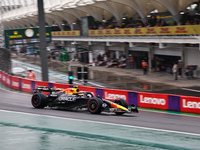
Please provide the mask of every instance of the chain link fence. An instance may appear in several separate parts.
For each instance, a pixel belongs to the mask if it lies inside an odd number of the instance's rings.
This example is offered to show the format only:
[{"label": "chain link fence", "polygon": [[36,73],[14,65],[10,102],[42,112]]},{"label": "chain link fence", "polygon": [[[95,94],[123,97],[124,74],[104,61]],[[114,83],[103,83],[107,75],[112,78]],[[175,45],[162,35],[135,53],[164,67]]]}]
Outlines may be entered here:
[{"label": "chain link fence", "polygon": [[5,72],[10,74],[11,72],[11,54],[9,50],[2,48],[0,48],[0,70],[4,71]]}]

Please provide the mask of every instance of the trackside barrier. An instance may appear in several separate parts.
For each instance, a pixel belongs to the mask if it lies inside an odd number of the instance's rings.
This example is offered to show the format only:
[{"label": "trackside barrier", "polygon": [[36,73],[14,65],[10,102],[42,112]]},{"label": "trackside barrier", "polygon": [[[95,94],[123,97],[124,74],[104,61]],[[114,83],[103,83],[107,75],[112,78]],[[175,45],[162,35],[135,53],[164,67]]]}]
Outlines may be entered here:
[{"label": "trackside barrier", "polygon": [[138,103],[138,92],[130,92],[129,90],[128,95],[128,104],[130,105],[135,104],[133,105],[139,106]]},{"label": "trackside barrier", "polygon": [[99,95],[101,97],[103,97],[103,89],[100,89],[96,88],[96,96]]},{"label": "trackside barrier", "polygon": [[[104,89],[91,87],[83,86],[79,86],[80,91],[87,91],[92,92],[95,96],[98,95],[103,98],[109,100],[113,100],[117,98],[121,98],[125,99],[128,103],[129,105],[134,104],[139,107],[148,108],[167,110],[174,111],[190,113],[195,113],[200,114],[200,97],[182,96],[178,95],[164,94],[160,94],[150,93],[131,91],[122,90],[108,89]],[[0,71],[0,80],[4,85],[13,89],[29,93],[32,93],[34,88],[36,88],[36,86],[46,86],[63,89],[71,87],[73,87],[73,85],[55,83],[32,80],[31,80],[24,78],[13,76],[11,76],[2,71]]]},{"label": "trackside barrier", "polygon": [[6,77],[6,85],[9,87],[11,87],[12,83],[11,85],[11,76],[7,74]]},{"label": "trackside barrier", "polygon": [[180,111],[180,96],[168,95],[168,110],[175,111],[181,112]]},{"label": "trackside barrier", "polygon": [[0,82],[2,82],[2,71],[0,71]]},{"label": "trackside barrier", "polygon": [[33,89],[33,84],[32,80],[27,79],[23,78],[21,78],[21,82],[20,86],[21,84],[20,90],[21,88],[21,91],[29,93],[32,93]]},{"label": "trackside barrier", "polygon": [[69,85],[65,84],[53,83],[52,82],[50,87],[53,87],[59,89],[64,89],[69,88]]},{"label": "trackside barrier", "polygon": [[21,81],[21,78],[13,76],[11,76],[11,84],[12,86],[10,87],[16,90],[19,90],[20,91],[21,84],[20,79]]},{"label": "trackside barrier", "polygon": [[107,89],[103,89],[103,97],[104,99],[112,101],[113,100],[117,98],[122,98],[126,100],[127,102],[128,103],[129,103],[128,98],[128,91],[122,90]]},{"label": "trackside barrier", "polygon": [[4,85],[6,82],[6,75],[3,71],[2,76],[2,81]]},{"label": "trackside barrier", "polygon": [[139,92],[138,95],[138,106],[141,107],[148,108],[159,109],[168,110],[168,94],[157,94],[147,93]]},{"label": "trackside barrier", "polygon": [[194,97],[180,96],[180,110],[181,112],[196,113],[200,114],[200,98]]}]

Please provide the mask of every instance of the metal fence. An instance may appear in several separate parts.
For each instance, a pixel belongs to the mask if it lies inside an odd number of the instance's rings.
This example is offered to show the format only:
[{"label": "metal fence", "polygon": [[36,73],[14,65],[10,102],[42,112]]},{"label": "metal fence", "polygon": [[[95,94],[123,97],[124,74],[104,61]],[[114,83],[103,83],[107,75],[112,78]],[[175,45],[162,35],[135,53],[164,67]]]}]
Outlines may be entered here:
[{"label": "metal fence", "polygon": [[5,72],[10,74],[11,72],[11,54],[9,50],[2,48],[0,48],[0,70],[4,71]]}]

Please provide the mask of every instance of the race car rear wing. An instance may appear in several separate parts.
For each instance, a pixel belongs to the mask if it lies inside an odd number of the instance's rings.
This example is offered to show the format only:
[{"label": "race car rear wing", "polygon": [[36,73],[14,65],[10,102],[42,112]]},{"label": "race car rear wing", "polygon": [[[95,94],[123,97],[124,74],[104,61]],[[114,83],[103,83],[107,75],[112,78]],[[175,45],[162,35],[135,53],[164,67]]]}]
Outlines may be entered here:
[{"label": "race car rear wing", "polygon": [[53,92],[57,92],[63,90],[61,89],[56,89],[52,87],[45,87],[39,86],[37,87],[35,88],[37,89],[33,89],[33,93],[41,93],[42,91],[45,92],[50,92],[51,95]]}]

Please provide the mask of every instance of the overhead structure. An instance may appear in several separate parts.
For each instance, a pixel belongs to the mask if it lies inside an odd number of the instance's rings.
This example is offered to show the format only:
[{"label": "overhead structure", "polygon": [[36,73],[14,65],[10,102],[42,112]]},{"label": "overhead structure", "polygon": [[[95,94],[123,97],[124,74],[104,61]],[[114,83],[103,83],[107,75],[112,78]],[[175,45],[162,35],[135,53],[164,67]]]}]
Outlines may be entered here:
[{"label": "overhead structure", "polygon": [[[56,0],[58,1],[52,0],[44,0],[44,5],[46,16],[46,25],[50,26],[54,25],[58,25],[62,31],[63,29],[63,24],[68,24],[71,28],[74,23],[82,17],[89,16],[93,16],[96,20],[101,21],[110,19],[113,15],[116,20],[116,22],[120,23],[122,22],[122,18],[127,17],[135,17],[141,19],[142,22],[147,22],[147,15],[154,10],[156,10],[159,12],[165,12],[167,11],[171,13],[173,17],[177,24],[180,24],[180,12],[184,11],[187,7],[199,0]],[[37,0],[2,0],[3,22],[5,28],[8,29],[15,28],[34,27],[38,26],[37,11]]]}]

